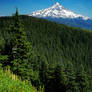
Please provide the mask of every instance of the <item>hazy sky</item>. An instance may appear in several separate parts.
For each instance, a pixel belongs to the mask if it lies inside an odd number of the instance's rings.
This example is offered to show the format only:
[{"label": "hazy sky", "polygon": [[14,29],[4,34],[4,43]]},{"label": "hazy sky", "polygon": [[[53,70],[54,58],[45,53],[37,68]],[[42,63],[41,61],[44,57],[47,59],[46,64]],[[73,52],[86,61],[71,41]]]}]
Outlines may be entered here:
[{"label": "hazy sky", "polygon": [[56,2],[60,2],[58,3],[62,4],[63,7],[64,5],[64,7],[69,9],[76,13],[81,14],[85,16],[91,17],[92,19],[92,0],[0,0],[0,16],[4,16],[11,15],[14,13],[16,8],[18,8],[20,14],[29,14],[33,12],[34,11],[47,8],[54,4]]}]

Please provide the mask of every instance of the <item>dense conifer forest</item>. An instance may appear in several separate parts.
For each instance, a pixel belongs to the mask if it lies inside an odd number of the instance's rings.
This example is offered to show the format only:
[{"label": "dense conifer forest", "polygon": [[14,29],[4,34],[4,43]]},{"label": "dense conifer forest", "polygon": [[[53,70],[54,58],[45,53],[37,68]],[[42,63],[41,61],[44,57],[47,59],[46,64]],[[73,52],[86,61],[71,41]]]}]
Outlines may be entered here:
[{"label": "dense conifer forest", "polygon": [[[10,71],[12,71],[15,75],[20,76],[22,81],[23,81],[27,80],[29,84],[30,83],[40,92],[87,92],[91,92],[92,90],[92,31],[82,29],[78,28],[68,27],[65,25],[52,22],[42,19],[26,16],[22,15],[20,16],[18,15],[18,11],[16,9],[16,13],[11,17],[1,17],[0,20],[0,62],[2,65],[3,70],[5,70],[7,66],[10,67]],[[13,91],[16,92],[21,92],[19,91]],[[11,91],[7,91],[5,92],[9,92]]]}]

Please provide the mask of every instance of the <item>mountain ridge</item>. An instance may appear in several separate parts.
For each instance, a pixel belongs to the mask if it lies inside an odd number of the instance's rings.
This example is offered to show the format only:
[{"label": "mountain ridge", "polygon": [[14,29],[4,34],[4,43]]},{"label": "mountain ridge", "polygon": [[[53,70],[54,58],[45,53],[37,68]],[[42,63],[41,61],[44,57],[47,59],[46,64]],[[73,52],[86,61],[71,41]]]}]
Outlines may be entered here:
[{"label": "mountain ridge", "polygon": [[68,9],[64,8],[60,3],[56,2],[55,4],[50,7],[45,9],[39,10],[28,15],[28,16],[32,16],[40,18],[43,18],[48,20],[53,21],[64,24],[69,25],[67,26],[79,27],[87,29],[92,29],[92,19],[88,17],[84,16],[80,14],[77,14]]}]

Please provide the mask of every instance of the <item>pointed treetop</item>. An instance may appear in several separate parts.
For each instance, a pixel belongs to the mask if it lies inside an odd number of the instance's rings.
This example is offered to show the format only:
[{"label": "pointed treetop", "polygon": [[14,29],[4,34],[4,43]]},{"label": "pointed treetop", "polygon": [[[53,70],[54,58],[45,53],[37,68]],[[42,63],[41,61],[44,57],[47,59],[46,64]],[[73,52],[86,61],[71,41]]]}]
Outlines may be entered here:
[{"label": "pointed treetop", "polygon": [[16,12],[15,15],[18,16],[18,8],[16,8]]},{"label": "pointed treetop", "polygon": [[16,11],[14,15],[14,20],[18,22],[20,21],[18,10],[18,8],[16,8]]}]

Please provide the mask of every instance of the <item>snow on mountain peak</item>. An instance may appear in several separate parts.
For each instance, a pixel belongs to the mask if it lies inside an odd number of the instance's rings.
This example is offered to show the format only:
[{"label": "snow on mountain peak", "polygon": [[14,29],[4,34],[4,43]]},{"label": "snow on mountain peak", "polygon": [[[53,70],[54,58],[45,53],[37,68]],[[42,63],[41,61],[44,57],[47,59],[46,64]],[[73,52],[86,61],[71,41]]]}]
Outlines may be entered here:
[{"label": "snow on mountain peak", "polygon": [[57,2],[53,5],[59,5],[61,4]]},{"label": "snow on mountain peak", "polygon": [[57,1],[54,5],[49,8],[41,10],[34,12],[30,15],[29,16],[41,17],[42,18],[48,17],[57,18],[83,18],[84,20],[88,20],[88,17],[83,16],[75,13],[65,8],[60,4],[59,4]]},{"label": "snow on mountain peak", "polygon": [[54,8],[63,8],[63,6],[57,2],[51,7]]}]

